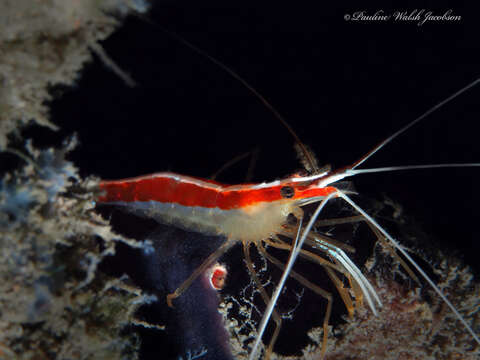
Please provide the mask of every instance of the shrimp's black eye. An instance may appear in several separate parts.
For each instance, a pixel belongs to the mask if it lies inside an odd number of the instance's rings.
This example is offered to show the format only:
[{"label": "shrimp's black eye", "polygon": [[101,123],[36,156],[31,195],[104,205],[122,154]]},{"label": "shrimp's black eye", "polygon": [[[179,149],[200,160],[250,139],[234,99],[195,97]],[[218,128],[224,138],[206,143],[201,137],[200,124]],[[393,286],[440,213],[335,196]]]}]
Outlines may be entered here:
[{"label": "shrimp's black eye", "polygon": [[280,189],[281,196],[284,198],[291,198],[295,195],[295,191],[293,187],[289,186],[285,186]]}]

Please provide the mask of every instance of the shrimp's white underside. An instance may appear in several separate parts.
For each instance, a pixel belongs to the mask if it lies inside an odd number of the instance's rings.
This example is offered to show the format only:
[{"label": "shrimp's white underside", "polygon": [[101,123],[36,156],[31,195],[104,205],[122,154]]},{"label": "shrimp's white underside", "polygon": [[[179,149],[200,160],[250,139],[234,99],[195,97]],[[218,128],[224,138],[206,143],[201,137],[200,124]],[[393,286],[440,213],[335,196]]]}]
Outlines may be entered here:
[{"label": "shrimp's white underside", "polygon": [[196,231],[208,235],[222,235],[230,239],[248,242],[257,242],[277,233],[290,213],[296,213],[298,208],[289,200],[279,200],[271,202],[264,202],[238,209],[224,210],[217,208],[208,208],[197,206],[185,206],[174,203],[164,203],[156,201],[140,202],[113,202],[109,204],[120,206],[139,216],[156,220],[161,223],[172,225],[190,231]]}]

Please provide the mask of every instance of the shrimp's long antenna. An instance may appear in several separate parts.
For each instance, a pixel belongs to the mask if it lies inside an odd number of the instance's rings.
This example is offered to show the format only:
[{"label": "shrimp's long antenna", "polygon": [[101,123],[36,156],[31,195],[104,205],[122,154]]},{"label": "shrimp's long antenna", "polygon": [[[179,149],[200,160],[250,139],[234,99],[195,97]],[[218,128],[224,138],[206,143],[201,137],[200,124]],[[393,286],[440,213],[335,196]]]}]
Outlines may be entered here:
[{"label": "shrimp's long antenna", "polygon": [[260,100],[265,107],[277,118],[293,137],[295,141],[298,145],[310,167],[315,174],[319,170],[316,161],[312,154],[303,143],[284,117],[276,110],[274,106],[252,86],[244,79],[229,67],[217,59],[213,57],[201,49],[191,43],[179,35],[161,26],[142,16],[136,15],[143,20],[160,29],[168,35],[181,43],[198,54],[204,57],[213,63],[218,66],[232,77],[238,81],[256,97]]},{"label": "shrimp's long antenna", "polygon": [[472,336],[479,345],[480,343],[480,339],[463,317],[438,287],[422,269],[413,259],[401,245],[389,234],[369,215],[360,207],[355,203],[345,194],[341,191],[337,190],[336,194],[343,199],[370,222],[376,229],[380,231],[403,256],[412,264],[421,275],[429,284],[462,323],[467,330]]},{"label": "shrimp's long antenna", "polygon": [[476,167],[480,167],[480,163],[445,163],[443,164],[436,164],[418,165],[414,165],[396,166],[376,168],[364,169],[346,169],[345,172],[346,176],[351,176],[368,173],[372,173],[387,172],[407,170],[429,169],[444,168],[455,168]]},{"label": "shrimp's long antenna", "polygon": [[[315,178],[324,177],[324,179],[318,185],[327,186],[343,179],[361,174],[371,173],[388,172],[407,170],[432,169],[445,168],[455,168],[476,167],[480,167],[480,163],[445,163],[443,164],[428,164],[416,165],[396,166],[376,168],[364,169],[352,169],[350,166],[342,168],[331,173],[324,175],[322,174],[315,176]],[[303,206],[308,203],[312,200],[307,198],[307,202],[302,203]]]},{"label": "shrimp's long antenna", "polygon": [[315,173],[318,169],[315,160],[312,156],[312,152],[308,151],[306,147],[282,115],[267,101],[265,97],[261,95],[258,91],[239,75],[229,67],[189,42],[178,35],[164,28],[163,31],[204,57],[211,61],[222,69],[239,82],[264,104],[263,105],[270,110],[273,115],[280,121],[293,137],[303,153],[311,168]]},{"label": "shrimp's long antenna", "polygon": [[474,81],[470,83],[453,94],[437,104],[415,119],[400,129],[384,140],[382,141],[365,155],[355,162],[350,168],[354,169],[360,165],[372,156],[382,148],[394,139],[419,122],[437,110],[457,97],[470,89],[479,83],[480,83],[480,77]]}]

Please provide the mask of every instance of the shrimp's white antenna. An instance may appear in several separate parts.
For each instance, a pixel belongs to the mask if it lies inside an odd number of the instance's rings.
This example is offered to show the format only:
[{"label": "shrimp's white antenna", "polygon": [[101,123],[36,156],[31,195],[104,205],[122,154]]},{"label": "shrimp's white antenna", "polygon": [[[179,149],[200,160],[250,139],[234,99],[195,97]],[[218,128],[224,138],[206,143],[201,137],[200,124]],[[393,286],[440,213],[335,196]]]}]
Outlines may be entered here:
[{"label": "shrimp's white antenna", "polygon": [[421,275],[429,284],[462,323],[467,330],[472,336],[479,345],[480,343],[480,338],[473,330],[463,317],[438,287],[422,269],[413,259],[401,245],[369,215],[360,207],[350,199],[347,195],[342,192],[338,190],[336,194],[343,199],[370,222],[373,226],[381,232],[391,243],[416,269]]},{"label": "shrimp's white antenna", "polygon": [[455,168],[476,167],[480,167],[480,163],[445,163],[443,164],[414,165],[396,166],[376,168],[366,169],[347,169],[345,172],[347,176],[352,176],[360,174],[371,173],[388,172],[406,170],[430,169],[443,168]]},{"label": "shrimp's white antenna", "polygon": [[480,78],[479,78],[465,86],[444,100],[440,102],[412,121],[403,127],[381,142],[371,150],[365,155],[355,162],[350,168],[354,169],[359,166],[386,145],[394,139],[416,124],[435,111],[451,101],[457,97],[470,89],[479,83],[480,83]]}]

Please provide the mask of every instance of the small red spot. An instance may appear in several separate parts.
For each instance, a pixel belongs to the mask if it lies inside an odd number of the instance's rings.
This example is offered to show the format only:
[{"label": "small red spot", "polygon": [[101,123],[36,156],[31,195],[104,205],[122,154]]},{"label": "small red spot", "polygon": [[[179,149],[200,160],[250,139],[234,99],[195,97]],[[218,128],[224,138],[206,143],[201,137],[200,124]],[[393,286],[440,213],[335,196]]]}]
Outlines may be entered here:
[{"label": "small red spot", "polygon": [[208,273],[208,275],[210,282],[211,286],[216,290],[222,290],[225,284],[227,274],[227,270],[226,267],[218,263],[212,267]]}]

